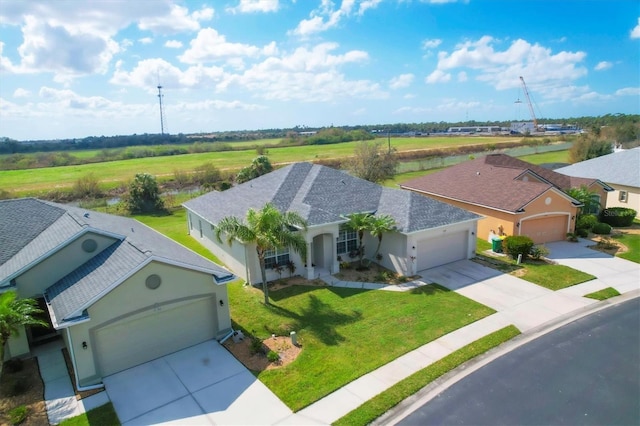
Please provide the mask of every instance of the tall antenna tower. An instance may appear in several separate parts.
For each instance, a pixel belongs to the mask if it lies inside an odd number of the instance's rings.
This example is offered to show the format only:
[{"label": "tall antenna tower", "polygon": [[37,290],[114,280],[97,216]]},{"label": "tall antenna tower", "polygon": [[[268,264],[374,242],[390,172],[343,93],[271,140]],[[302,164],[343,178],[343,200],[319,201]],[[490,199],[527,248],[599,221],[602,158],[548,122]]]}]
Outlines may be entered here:
[{"label": "tall antenna tower", "polygon": [[163,86],[160,84],[159,71],[158,74],[158,84],[157,88],[158,90],[158,94],[160,113],[161,134],[164,135],[165,133],[165,125],[166,119],[163,106],[163,96],[162,90]]}]

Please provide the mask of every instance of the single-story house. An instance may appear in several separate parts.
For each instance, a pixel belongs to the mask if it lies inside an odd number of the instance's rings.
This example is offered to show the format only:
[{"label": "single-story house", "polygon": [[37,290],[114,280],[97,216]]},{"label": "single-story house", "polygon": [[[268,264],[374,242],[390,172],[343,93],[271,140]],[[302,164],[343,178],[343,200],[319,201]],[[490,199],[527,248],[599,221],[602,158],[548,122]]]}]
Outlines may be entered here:
[{"label": "single-story house", "polygon": [[464,162],[435,173],[417,178],[401,184],[401,188],[419,193],[424,195],[471,211],[485,217],[478,224],[478,234],[480,238],[488,239],[492,232],[498,235],[528,235],[536,244],[562,240],[575,229],[575,218],[582,204],[563,192],[568,189],[585,186],[594,191],[603,206],[607,192],[613,189],[597,179],[591,178],[570,177],[536,165],[502,154],[493,154]]},{"label": "single-story house", "polygon": [[606,207],[622,207],[631,208],[638,212],[636,217],[640,219],[640,147],[632,149],[618,151],[607,155],[580,162],[554,171],[569,176],[577,176],[600,179],[615,190],[607,193]]},{"label": "single-story house", "polygon": [[230,272],[135,220],[30,198],[0,201],[0,292],[15,290],[20,298],[35,298],[45,311],[43,318],[51,324],[51,328],[28,327],[9,340],[6,352],[8,358],[26,356],[38,342],[62,335],[75,371],[77,385],[81,390],[100,386],[103,377],[204,341],[229,335],[231,328],[226,283],[236,278]]},{"label": "single-story house", "polygon": [[[220,243],[215,236],[215,227],[224,217],[231,216],[244,220],[249,209],[259,210],[269,202],[282,212],[296,212],[307,221],[308,228],[304,235],[307,245],[306,260],[286,248],[269,252],[266,260],[268,281],[279,278],[272,266],[292,261],[296,267],[296,274],[312,279],[324,274],[338,273],[341,261],[350,261],[349,254],[358,248],[357,234],[346,227],[347,215],[355,213],[369,213],[375,215],[390,215],[397,222],[397,231],[383,236],[379,264],[402,275],[412,275],[421,270],[474,256],[477,214],[406,191],[383,187],[332,168],[308,163],[294,163],[222,192],[211,192],[183,204],[187,211],[189,232],[214,254],[237,275],[254,285],[262,282],[255,246],[245,246],[239,242],[229,245],[224,237]],[[364,243],[366,256],[373,256],[378,239],[366,233]]]}]

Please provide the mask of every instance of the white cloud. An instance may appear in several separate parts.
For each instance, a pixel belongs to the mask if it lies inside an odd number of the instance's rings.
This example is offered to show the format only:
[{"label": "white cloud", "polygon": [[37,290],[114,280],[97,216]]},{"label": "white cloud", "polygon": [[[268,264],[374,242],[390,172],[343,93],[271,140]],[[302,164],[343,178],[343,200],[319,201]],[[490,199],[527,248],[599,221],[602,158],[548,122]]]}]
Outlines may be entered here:
[{"label": "white cloud", "polygon": [[381,0],[342,0],[340,7],[336,9],[334,3],[329,0],[322,0],[320,6],[311,12],[309,18],[299,22],[296,28],[287,32],[287,34],[299,36],[305,38],[317,33],[323,32],[338,26],[342,19],[352,15],[357,5],[357,11],[354,13],[359,16],[363,15],[367,10],[377,7]]},{"label": "white cloud", "polygon": [[198,63],[211,62],[223,58],[246,57],[254,57],[266,55],[273,55],[277,53],[277,47],[274,41],[262,48],[246,44],[228,42],[225,36],[220,34],[215,29],[207,28],[200,31],[195,39],[190,42],[190,48],[185,51],[179,58],[182,62],[191,64]]},{"label": "white cloud", "polygon": [[633,40],[634,39],[640,38],[640,18],[639,16],[637,24],[632,30],[630,34],[630,36]]},{"label": "white cloud", "polygon": [[385,98],[389,95],[381,89],[379,85],[368,80],[349,80],[338,70],[343,64],[358,63],[368,60],[368,53],[356,50],[337,55],[330,53],[339,47],[336,43],[322,43],[310,49],[305,47],[300,47],[290,54],[279,57],[270,57],[259,63],[252,66],[240,74],[226,74],[223,82],[218,85],[218,90],[224,91],[234,87],[242,88],[257,97],[282,101],[299,100],[309,102],[328,102],[341,98],[356,98],[375,99]]},{"label": "white cloud", "polygon": [[425,82],[429,84],[449,82],[451,79],[451,75],[442,71],[437,69],[433,71],[430,75],[426,77]]},{"label": "white cloud", "polygon": [[127,71],[122,68],[122,63],[118,62],[110,83],[120,86],[128,86],[140,88],[150,93],[155,93],[158,80],[159,76],[163,86],[169,90],[174,89],[201,87],[211,86],[223,79],[224,71],[222,68],[214,66],[210,67],[206,67],[198,65],[182,70],[163,59],[147,59],[139,62],[131,71]]},{"label": "white cloud", "polygon": [[182,42],[181,42],[177,40],[169,40],[165,42],[164,46],[168,48],[173,48],[178,49],[182,47],[183,46]]},{"label": "white cloud", "polygon": [[173,4],[168,14],[152,16],[143,16],[138,22],[138,27],[142,30],[147,30],[157,34],[170,34],[187,31],[198,31],[200,28],[200,22],[210,20],[214,15],[214,11],[212,8],[204,7],[201,10],[190,13],[188,8]]},{"label": "white cloud", "polygon": [[606,61],[600,61],[594,68],[594,70],[599,71],[609,69],[614,65],[610,62]]},{"label": "white cloud", "polygon": [[149,37],[145,37],[138,39],[138,42],[144,45],[147,45],[153,43],[153,38]]},{"label": "white cloud", "polygon": [[629,87],[621,89],[620,89],[615,92],[615,95],[620,96],[640,96],[640,88],[638,87]]},{"label": "white cloud", "polygon": [[468,77],[466,72],[462,71],[458,73],[457,78],[458,82],[464,82],[468,81]]},{"label": "white cloud", "polygon": [[462,68],[474,70],[477,74],[476,79],[488,83],[498,90],[512,89],[520,86],[519,76],[524,76],[528,85],[548,96],[552,96],[553,91],[560,87],[566,87],[573,81],[586,75],[588,71],[581,64],[586,56],[584,52],[572,52],[562,51],[554,54],[551,50],[538,44],[533,44],[521,39],[515,40],[504,50],[498,50],[493,46],[500,43],[488,35],[483,37],[476,41],[469,41],[458,45],[453,52],[439,52],[437,68],[426,78],[428,83],[442,82],[450,79],[449,71]]},{"label": "white cloud", "polygon": [[427,39],[422,42],[422,48],[425,50],[437,48],[442,43],[442,39]]},{"label": "white cloud", "polygon": [[235,7],[230,7],[225,10],[231,13],[252,13],[261,12],[259,13],[276,12],[279,8],[279,0],[240,0],[240,3]]},{"label": "white cloud", "polygon": [[410,86],[413,81],[415,76],[412,73],[402,74],[392,78],[388,86],[392,89],[397,89],[404,88]]},{"label": "white cloud", "polygon": [[22,88],[18,88],[14,91],[13,96],[15,98],[27,98],[31,96],[31,92],[28,90]]}]

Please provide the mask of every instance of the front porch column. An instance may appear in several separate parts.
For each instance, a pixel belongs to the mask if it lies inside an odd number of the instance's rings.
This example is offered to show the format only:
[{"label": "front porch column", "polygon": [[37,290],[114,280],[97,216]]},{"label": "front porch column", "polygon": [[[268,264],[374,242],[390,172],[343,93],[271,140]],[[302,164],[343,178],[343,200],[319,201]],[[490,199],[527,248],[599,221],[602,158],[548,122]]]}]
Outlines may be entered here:
[{"label": "front porch column", "polygon": [[312,255],[313,241],[307,243],[306,263],[307,267],[307,274],[306,278],[310,280],[316,279],[315,278],[315,273],[312,260]]},{"label": "front porch column", "polygon": [[340,272],[340,263],[337,258],[338,257],[337,252],[337,241],[339,237],[339,233],[335,232],[331,234],[332,236],[332,253],[333,261],[331,271],[332,275]]}]

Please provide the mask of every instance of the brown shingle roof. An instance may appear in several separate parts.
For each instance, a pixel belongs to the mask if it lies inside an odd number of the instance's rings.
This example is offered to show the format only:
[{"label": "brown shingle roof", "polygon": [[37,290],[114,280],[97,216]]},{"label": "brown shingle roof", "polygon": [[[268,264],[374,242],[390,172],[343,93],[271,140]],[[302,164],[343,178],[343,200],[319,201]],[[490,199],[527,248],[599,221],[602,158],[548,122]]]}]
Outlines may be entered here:
[{"label": "brown shingle roof", "polygon": [[[572,178],[503,154],[494,154],[462,163],[433,174],[420,177],[409,181],[400,186],[404,189],[412,190],[511,212],[516,212],[548,190],[553,188],[561,190],[582,185],[589,185],[597,180],[592,179]],[[542,178],[546,182],[524,181],[517,178],[527,171]]]}]

